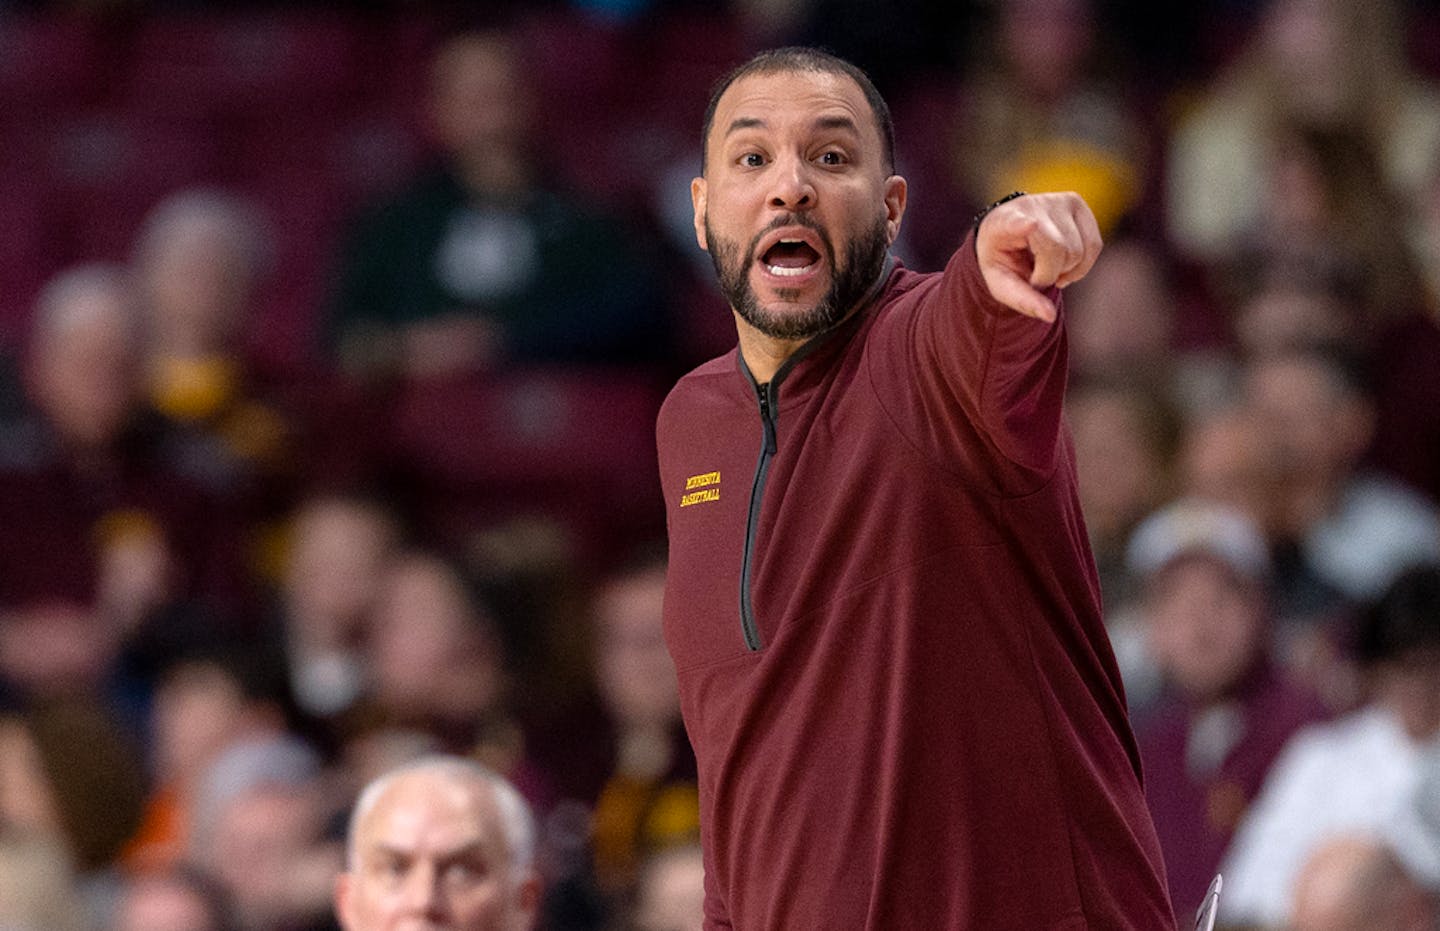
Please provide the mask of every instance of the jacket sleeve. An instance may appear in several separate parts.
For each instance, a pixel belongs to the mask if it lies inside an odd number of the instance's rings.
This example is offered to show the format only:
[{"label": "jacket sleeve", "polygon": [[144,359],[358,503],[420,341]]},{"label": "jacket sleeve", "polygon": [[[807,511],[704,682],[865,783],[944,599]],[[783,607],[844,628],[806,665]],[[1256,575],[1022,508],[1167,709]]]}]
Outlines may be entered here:
[{"label": "jacket sleeve", "polygon": [[[1001,471],[1010,474],[1009,489],[1032,490],[1047,481],[1055,468],[1061,436],[1068,358],[1063,326],[1064,309],[1053,325],[1016,312],[992,299],[980,270],[972,231],[936,283],[920,292],[906,322],[910,373],[929,440],[939,445],[937,453],[952,462],[974,457],[977,433]],[[1051,290],[1050,297],[1060,306],[1059,290]]]},{"label": "jacket sleeve", "polygon": [[733,927],[725,901],[719,890],[711,864],[709,852],[707,848],[703,854],[705,869],[704,880],[703,931],[730,931]]}]

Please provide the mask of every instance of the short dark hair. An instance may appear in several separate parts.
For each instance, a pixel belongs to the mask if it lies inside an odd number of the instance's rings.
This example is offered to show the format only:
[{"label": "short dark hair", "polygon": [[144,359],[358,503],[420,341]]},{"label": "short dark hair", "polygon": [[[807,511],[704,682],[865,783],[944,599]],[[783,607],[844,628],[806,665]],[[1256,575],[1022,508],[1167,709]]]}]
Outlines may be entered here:
[{"label": "short dark hair", "polygon": [[714,86],[705,112],[702,133],[702,151],[701,174],[705,171],[708,142],[719,101],[723,95],[736,81],[753,74],[767,74],[805,72],[844,75],[855,81],[865,97],[873,113],[882,141],[884,161],[888,172],[893,173],[895,168],[893,120],[887,103],[867,74],[857,66],[823,49],[800,46],[790,46],[760,52],[725,75]]},{"label": "short dark hair", "polygon": [[1412,567],[1399,575],[1380,598],[1362,613],[1357,634],[1356,651],[1358,658],[1367,665],[1398,660],[1422,651],[1440,649],[1440,564],[1426,563]]}]

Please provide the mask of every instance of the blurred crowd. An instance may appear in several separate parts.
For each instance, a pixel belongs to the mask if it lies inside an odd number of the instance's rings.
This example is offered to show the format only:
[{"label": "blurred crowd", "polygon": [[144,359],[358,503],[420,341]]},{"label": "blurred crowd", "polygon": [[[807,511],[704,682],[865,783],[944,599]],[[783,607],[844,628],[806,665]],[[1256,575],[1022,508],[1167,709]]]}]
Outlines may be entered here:
[{"label": "blurred crowd", "polygon": [[545,930],[699,928],[696,778],[659,622],[666,560],[652,421],[673,378],[734,344],[733,324],[693,239],[688,194],[708,86],[752,50],[785,43],[821,43],[869,68],[896,112],[898,164],[912,191],[897,255],[913,268],[939,269],[983,205],[1012,190],[1077,189],[1094,207],[1109,245],[1092,275],[1066,293],[1072,375],[1068,407],[1088,526],[1181,926],[1223,870],[1222,926],[1303,931],[1433,929],[1440,915],[1440,12],[1391,0],[1208,0],[1174,12],[1123,0],[998,0],[946,6],[911,0],[553,0],[470,13],[407,5],[248,6],[0,3],[0,494],[0,926],[31,931],[305,931],[336,928],[331,899],[355,792],[383,771],[430,753],[465,755],[506,776],[535,810]]}]

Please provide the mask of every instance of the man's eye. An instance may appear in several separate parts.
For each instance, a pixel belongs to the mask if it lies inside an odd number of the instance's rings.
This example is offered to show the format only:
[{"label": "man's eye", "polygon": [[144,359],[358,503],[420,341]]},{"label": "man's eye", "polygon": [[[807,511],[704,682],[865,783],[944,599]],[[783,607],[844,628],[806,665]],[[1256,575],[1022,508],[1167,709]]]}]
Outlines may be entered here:
[{"label": "man's eye", "polygon": [[473,883],[482,879],[486,872],[481,864],[465,861],[457,861],[446,866],[443,873],[443,880],[449,884],[456,885]]},{"label": "man's eye", "polygon": [[764,163],[764,157],[758,153],[751,152],[745,154],[740,157],[739,162],[743,167],[761,167]]},{"label": "man's eye", "polygon": [[833,150],[822,153],[819,159],[822,164],[827,165],[841,165],[845,163],[846,159],[843,153]]}]

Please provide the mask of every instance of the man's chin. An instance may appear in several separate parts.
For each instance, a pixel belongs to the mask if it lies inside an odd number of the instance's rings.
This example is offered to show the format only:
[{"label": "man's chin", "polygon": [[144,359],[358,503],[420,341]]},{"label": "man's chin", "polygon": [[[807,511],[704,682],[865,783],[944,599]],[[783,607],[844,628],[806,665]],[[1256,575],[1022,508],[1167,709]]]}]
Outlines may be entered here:
[{"label": "man's chin", "polygon": [[770,300],[763,303],[760,308],[769,317],[780,320],[805,318],[814,314],[820,302],[814,298],[804,300],[808,296],[801,293],[775,292]]},{"label": "man's chin", "polygon": [[785,301],[777,298],[762,305],[757,303],[739,310],[740,316],[752,327],[764,335],[774,339],[789,340],[804,340],[824,332],[836,323],[831,307],[824,301],[801,303]]}]

